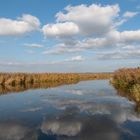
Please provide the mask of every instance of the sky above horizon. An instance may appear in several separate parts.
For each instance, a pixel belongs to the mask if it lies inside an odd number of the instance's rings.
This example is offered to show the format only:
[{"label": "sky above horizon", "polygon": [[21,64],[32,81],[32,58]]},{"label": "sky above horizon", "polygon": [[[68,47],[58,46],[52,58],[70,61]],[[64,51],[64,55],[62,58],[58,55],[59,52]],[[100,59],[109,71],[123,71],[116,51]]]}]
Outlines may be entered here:
[{"label": "sky above horizon", "polygon": [[0,71],[3,72],[110,72],[123,67],[136,67],[140,66],[140,0],[63,0],[30,0],[26,1],[16,0],[0,0]]}]

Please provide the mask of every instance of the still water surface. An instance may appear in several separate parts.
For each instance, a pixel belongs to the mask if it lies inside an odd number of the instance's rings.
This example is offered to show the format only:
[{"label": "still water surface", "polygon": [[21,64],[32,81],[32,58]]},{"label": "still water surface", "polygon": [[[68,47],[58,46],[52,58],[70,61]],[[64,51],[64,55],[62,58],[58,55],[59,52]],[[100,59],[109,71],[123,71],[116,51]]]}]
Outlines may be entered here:
[{"label": "still water surface", "polygon": [[108,80],[96,80],[92,81],[86,81],[73,85],[69,85],[61,86],[54,88],[46,89],[28,90],[23,92],[8,94],[0,96],[0,140],[140,140],[140,115],[135,112],[135,104],[131,102],[125,98],[118,95],[116,90],[110,85]]}]

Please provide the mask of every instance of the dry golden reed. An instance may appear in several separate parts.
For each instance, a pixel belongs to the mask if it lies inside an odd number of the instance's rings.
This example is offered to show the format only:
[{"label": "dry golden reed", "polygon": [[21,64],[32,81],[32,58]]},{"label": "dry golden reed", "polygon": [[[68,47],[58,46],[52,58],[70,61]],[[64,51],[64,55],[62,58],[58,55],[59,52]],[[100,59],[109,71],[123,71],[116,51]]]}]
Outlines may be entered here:
[{"label": "dry golden reed", "polygon": [[123,91],[128,97],[136,101],[136,102],[140,102],[140,68],[122,68],[124,69],[120,69],[114,72],[113,79],[112,77],[111,83],[118,89],[120,90],[118,91]]},{"label": "dry golden reed", "polygon": [[90,73],[41,73],[43,74],[39,73],[38,74],[36,73],[0,73],[0,85],[13,85],[11,86],[20,85],[30,84],[39,83],[51,82],[55,81],[53,82],[66,81],[72,81],[70,80],[75,81],[88,80],[97,79],[105,79],[110,77],[112,75],[109,73],[103,73],[99,74],[99,73],[94,74]]}]

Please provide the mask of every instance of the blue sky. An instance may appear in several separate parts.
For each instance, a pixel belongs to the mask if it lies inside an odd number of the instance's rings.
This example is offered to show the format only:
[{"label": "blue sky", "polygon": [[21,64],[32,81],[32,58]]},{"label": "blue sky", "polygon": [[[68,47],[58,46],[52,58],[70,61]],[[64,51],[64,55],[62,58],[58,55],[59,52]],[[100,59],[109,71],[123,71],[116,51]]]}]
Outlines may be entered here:
[{"label": "blue sky", "polygon": [[122,67],[136,67],[140,65],[140,12],[140,1],[138,0],[87,0],[30,0],[26,1],[14,0],[0,0],[0,71],[5,72],[106,72],[115,70]]}]

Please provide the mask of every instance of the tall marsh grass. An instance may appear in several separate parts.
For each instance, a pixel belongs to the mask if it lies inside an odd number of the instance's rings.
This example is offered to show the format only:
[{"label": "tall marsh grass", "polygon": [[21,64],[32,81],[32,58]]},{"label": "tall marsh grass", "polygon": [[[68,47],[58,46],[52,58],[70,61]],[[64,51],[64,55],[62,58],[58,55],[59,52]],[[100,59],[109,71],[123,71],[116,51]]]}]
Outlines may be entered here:
[{"label": "tall marsh grass", "polygon": [[24,91],[28,89],[44,88],[55,87],[60,85],[71,84],[75,84],[79,82],[79,81],[86,80],[103,79],[109,78],[113,75],[110,73],[98,73],[92,74],[94,73],[42,73],[36,74],[38,73],[0,73],[0,95],[12,92],[17,92]]},{"label": "tall marsh grass", "polygon": [[0,85],[13,85],[11,86],[19,85],[32,84],[37,83],[60,82],[64,81],[62,82],[75,81],[87,80],[98,79],[105,79],[110,77],[112,75],[109,73],[104,73],[98,74],[100,73],[95,74],[89,73],[80,73],[82,74],[78,73],[44,73],[40,74],[39,72],[39,74],[35,73],[0,73]]},{"label": "tall marsh grass", "polygon": [[113,76],[111,82],[114,86],[115,87],[120,91],[123,91],[126,95],[127,96],[131,99],[132,99],[137,102],[140,102],[140,68],[122,68],[124,69],[120,69],[116,71],[115,71]]}]

